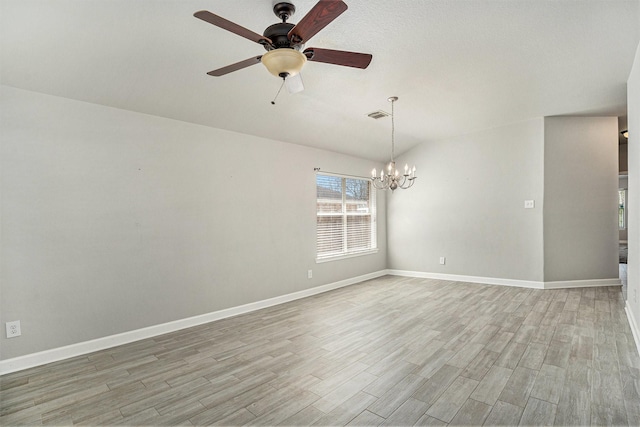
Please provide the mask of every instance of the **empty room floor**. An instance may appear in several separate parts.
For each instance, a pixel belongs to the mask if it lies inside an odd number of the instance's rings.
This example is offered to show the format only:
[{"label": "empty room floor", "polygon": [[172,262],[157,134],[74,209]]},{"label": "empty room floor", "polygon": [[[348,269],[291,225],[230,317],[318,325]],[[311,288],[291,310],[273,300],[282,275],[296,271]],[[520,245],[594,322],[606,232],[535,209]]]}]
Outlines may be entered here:
[{"label": "empty room floor", "polygon": [[278,306],[63,361],[1,377],[1,425],[212,425],[640,425],[640,361],[627,320],[620,287],[539,290],[388,276]]}]

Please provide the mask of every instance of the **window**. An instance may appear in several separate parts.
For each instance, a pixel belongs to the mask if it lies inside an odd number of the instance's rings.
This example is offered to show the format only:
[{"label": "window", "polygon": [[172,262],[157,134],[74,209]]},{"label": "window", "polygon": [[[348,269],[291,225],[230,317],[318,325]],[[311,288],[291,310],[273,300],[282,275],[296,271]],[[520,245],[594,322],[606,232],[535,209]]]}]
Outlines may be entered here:
[{"label": "window", "polygon": [[626,195],[627,189],[620,189],[618,193],[619,194],[618,203],[618,221],[619,229],[622,230],[626,229]]},{"label": "window", "polygon": [[376,209],[375,190],[372,190],[370,180],[359,178],[335,175],[317,174],[316,178],[317,196],[317,262],[348,256],[359,255],[373,252],[377,250],[376,228]]}]

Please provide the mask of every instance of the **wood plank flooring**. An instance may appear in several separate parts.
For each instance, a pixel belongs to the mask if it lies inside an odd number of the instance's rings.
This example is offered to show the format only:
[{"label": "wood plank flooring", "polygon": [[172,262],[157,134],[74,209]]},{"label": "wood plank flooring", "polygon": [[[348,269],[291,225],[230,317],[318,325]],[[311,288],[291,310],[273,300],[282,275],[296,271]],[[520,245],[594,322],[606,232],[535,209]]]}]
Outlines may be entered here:
[{"label": "wood plank flooring", "polygon": [[640,361],[627,320],[620,287],[555,290],[538,290],[388,276],[248,314],[0,377],[0,425],[510,425],[640,425]]}]

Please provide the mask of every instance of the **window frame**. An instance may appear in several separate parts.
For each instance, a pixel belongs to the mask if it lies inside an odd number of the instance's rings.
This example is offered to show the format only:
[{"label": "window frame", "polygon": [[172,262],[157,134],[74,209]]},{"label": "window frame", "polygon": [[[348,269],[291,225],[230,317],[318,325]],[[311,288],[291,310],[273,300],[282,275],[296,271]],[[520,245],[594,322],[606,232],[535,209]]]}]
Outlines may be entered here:
[{"label": "window frame", "polygon": [[[373,254],[378,252],[377,239],[377,194],[376,190],[373,186],[370,179],[365,177],[318,171],[316,174],[316,186],[315,184],[316,195],[316,263],[321,263],[350,258]],[[319,238],[318,217],[342,217],[342,251],[333,253],[320,255],[318,252],[318,240]],[[341,178],[341,210],[339,213],[319,212],[318,183],[318,176],[327,176]],[[346,250],[347,247],[349,218],[357,217],[366,216],[371,217],[369,234],[370,242],[370,247],[363,249]],[[369,212],[363,213],[350,212],[347,208],[347,200],[346,179],[353,179],[366,182],[368,186],[368,200]]]}]

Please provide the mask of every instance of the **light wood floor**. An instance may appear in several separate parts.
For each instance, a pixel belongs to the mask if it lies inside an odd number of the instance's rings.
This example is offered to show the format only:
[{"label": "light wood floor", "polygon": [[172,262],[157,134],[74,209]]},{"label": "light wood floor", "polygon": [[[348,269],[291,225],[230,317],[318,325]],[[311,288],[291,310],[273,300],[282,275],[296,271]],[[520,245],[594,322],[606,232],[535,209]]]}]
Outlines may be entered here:
[{"label": "light wood floor", "polygon": [[302,300],[2,377],[0,424],[97,425],[435,425],[640,425],[640,361],[624,311],[620,287],[561,290],[536,290],[388,276]]}]

